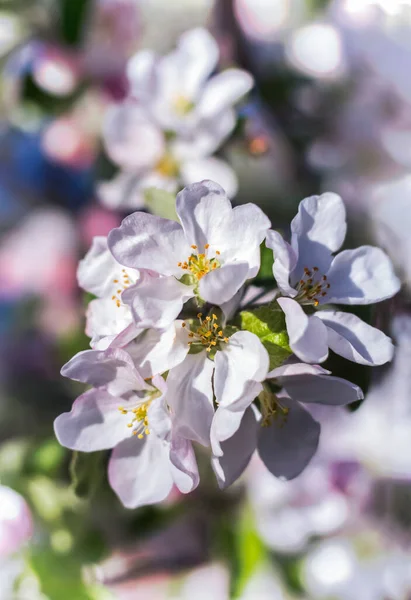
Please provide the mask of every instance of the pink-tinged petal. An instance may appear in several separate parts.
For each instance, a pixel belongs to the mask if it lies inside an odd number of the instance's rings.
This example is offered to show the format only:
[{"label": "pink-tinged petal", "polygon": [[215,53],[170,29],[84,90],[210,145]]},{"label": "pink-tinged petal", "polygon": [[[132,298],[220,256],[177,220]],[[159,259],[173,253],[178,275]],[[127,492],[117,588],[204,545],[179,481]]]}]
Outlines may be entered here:
[{"label": "pink-tinged petal", "polygon": [[308,316],[297,302],[289,298],[279,298],[277,302],[285,313],[286,325],[289,338],[289,343],[290,347],[294,353],[300,360],[310,363],[320,363],[327,359],[328,354],[327,331],[323,323],[315,316]]},{"label": "pink-tinged petal", "polygon": [[228,343],[223,346],[222,350],[217,352],[215,358],[215,365],[214,388],[216,398],[220,406],[227,407],[236,403],[241,402],[237,407],[242,406],[243,410],[252,402],[261,389],[257,384],[265,380],[269,367],[269,358],[266,350],[256,335],[246,331],[240,331],[231,336]]},{"label": "pink-tinged petal", "polygon": [[123,350],[119,348],[110,348],[104,351],[94,350],[88,350],[80,352],[61,368],[62,375],[71,379],[97,387],[105,387],[108,393],[118,397],[128,392],[149,389],[149,387],[135,368],[131,357]]},{"label": "pink-tinged petal", "polygon": [[391,261],[388,257],[380,248],[369,246],[363,246],[353,250],[346,250],[338,254],[333,261],[328,276],[328,281],[330,288],[326,303],[355,304],[363,305],[382,301],[395,295],[401,287],[401,283],[395,274]]},{"label": "pink-tinged petal", "polygon": [[148,117],[146,111],[137,104],[130,102],[126,102],[120,105],[112,107],[107,113],[103,131],[107,153],[111,159],[125,170],[141,173],[153,167],[165,153],[165,140],[162,132]]},{"label": "pink-tinged petal", "polygon": [[332,373],[318,365],[296,362],[293,361],[276,368],[267,374],[267,379],[281,379],[281,381],[285,381],[289,378],[302,375],[329,375]]},{"label": "pink-tinged petal", "polygon": [[334,311],[318,311],[318,316],[327,327],[328,341],[329,347],[336,353],[348,359],[361,364],[370,365],[381,365],[392,360],[394,352],[394,347],[391,339],[381,331],[369,325],[353,314],[349,313]]},{"label": "pink-tinged petal", "polygon": [[108,467],[108,477],[110,485],[126,508],[135,508],[160,502],[168,496],[173,486],[173,481],[170,468],[169,456],[169,444],[159,439],[154,434],[150,434],[140,441],[136,435],[124,441],[113,450]]},{"label": "pink-tinged petal", "polygon": [[207,353],[204,351],[197,354],[189,354],[182,363],[170,371],[167,378],[167,388],[166,400],[173,413],[173,427],[176,435],[198,442],[206,447],[210,445],[210,429],[214,413],[213,400],[212,378],[214,367],[213,362],[208,358]]},{"label": "pink-tinged petal", "polygon": [[280,289],[286,296],[294,297],[297,293],[295,289],[289,284],[290,273],[295,269],[297,262],[297,255],[291,246],[284,240],[279,232],[273,230],[269,230],[266,239],[266,246],[273,250],[274,259],[273,270],[273,274]]},{"label": "pink-tinged petal", "polygon": [[122,293],[122,301],[126,304],[130,306],[135,323],[141,328],[149,328],[151,327],[160,329],[167,328],[177,318],[181,311],[185,302],[194,296],[193,287],[181,283],[173,276],[159,278],[151,277],[142,278],[136,285],[129,288]]},{"label": "pink-tinged petal", "polygon": [[235,104],[250,91],[254,84],[254,81],[251,75],[245,71],[237,69],[228,69],[210,79],[205,88],[197,107],[197,113],[204,119],[215,117],[220,113]]},{"label": "pink-tinged petal", "polygon": [[186,330],[182,326],[182,321],[175,321],[167,328],[163,330],[151,329],[146,330],[141,334],[127,347],[127,351],[132,358],[140,374],[145,378],[151,377],[156,374],[168,371],[182,362],[185,358],[189,350],[188,339]]},{"label": "pink-tinged petal", "polygon": [[222,187],[213,181],[206,180],[185,187],[176,197],[176,211],[189,244],[198,246],[198,252],[203,252],[204,246],[209,244],[214,257],[216,250],[220,250],[218,244],[224,234],[226,223],[230,218],[232,210],[230,201]]},{"label": "pink-tinged petal", "polygon": [[210,303],[218,306],[229,301],[237,292],[247,280],[249,271],[249,265],[245,262],[239,262],[224,265],[220,268],[211,271],[200,279],[199,286],[199,293],[201,298]]},{"label": "pink-tinged petal", "polygon": [[140,209],[145,206],[144,190],[142,182],[145,178],[133,173],[125,172],[121,172],[112,179],[107,181],[100,181],[97,186],[97,195],[101,203],[110,210],[119,210],[123,211]]},{"label": "pink-tinged petal", "polygon": [[261,428],[258,445],[258,452],[267,469],[274,475],[289,480],[298,476],[308,464],[317,450],[320,433],[320,425],[302,405],[283,396],[280,400],[283,407],[290,409],[285,421],[281,418],[273,419],[270,426]]},{"label": "pink-tinged petal", "polygon": [[124,219],[120,227],[111,231],[108,237],[109,247],[115,258],[123,265],[135,268],[145,268],[164,275],[176,275],[181,277],[183,272],[178,265],[179,262],[187,260],[192,251],[186,241],[182,228],[177,222],[137,211]]},{"label": "pink-tinged petal", "polygon": [[[260,427],[258,411],[253,407],[249,407],[242,416],[241,422],[234,435],[221,444],[222,456],[212,456],[212,466],[216,476],[219,487],[223,489],[229,486],[237,480],[246,468],[256,448]],[[227,412],[231,412],[226,409],[217,409]]]},{"label": "pink-tinged petal", "polygon": [[238,190],[238,180],[234,170],[227,162],[215,157],[208,157],[204,158],[193,158],[182,163],[180,170],[182,180],[185,185],[189,185],[206,179],[214,181],[221,185],[229,198],[233,198],[236,194]]},{"label": "pink-tinged petal", "polygon": [[111,296],[115,290],[114,278],[115,280],[121,272],[121,267],[108,249],[107,238],[102,236],[96,236],[93,240],[92,244],[86,255],[79,263],[77,274],[78,282],[80,287],[98,297]]},{"label": "pink-tinged petal", "polygon": [[305,266],[310,268],[317,266],[322,274],[326,274],[331,263],[333,253],[341,247],[346,235],[346,213],[343,201],[336,193],[326,193],[319,196],[312,196],[300,202],[298,213],[291,223],[292,241],[292,246],[298,258],[295,274],[292,284],[299,280]]},{"label": "pink-tinged petal", "polygon": [[141,333],[141,329],[139,329],[133,322],[117,335],[112,338],[109,344],[110,348],[124,348],[134,339]]},{"label": "pink-tinged petal", "polygon": [[181,437],[174,436],[171,441],[170,448],[170,453],[171,471],[174,482],[178,489],[183,493],[188,493],[194,490],[199,485],[199,474],[195,454],[191,442]]},{"label": "pink-tinged petal", "polygon": [[91,389],[76,399],[70,412],[62,414],[54,420],[54,431],[60,444],[70,449],[86,452],[92,452],[112,448],[130,435],[130,430],[127,426],[127,416],[122,414],[119,410],[120,405],[125,406],[126,402],[114,397],[102,389]]},{"label": "pink-tinged petal", "polygon": [[29,539],[33,532],[33,522],[29,507],[23,497],[11,488],[0,485],[0,559],[17,552]]}]

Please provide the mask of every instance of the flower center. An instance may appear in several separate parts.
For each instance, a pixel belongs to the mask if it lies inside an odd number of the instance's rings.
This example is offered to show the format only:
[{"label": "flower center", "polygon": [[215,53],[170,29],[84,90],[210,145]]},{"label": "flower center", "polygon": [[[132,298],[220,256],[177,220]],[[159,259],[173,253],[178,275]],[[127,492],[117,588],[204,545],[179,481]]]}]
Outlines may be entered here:
[{"label": "flower center", "polygon": [[264,388],[258,397],[260,404],[260,409],[262,416],[261,426],[266,427],[271,425],[273,419],[282,419],[281,426],[286,422],[289,411],[287,407],[283,406],[277,396],[269,390],[264,387]]},{"label": "flower center", "polygon": [[[217,258],[208,258],[207,254],[209,247],[209,243],[204,246],[205,253],[198,253],[198,247],[195,245],[190,246],[195,252],[191,254],[185,262],[179,262],[178,266],[184,270],[188,271],[198,279],[199,281],[204,275],[221,266]],[[220,251],[216,251],[215,254],[220,255]]]},{"label": "flower center", "polygon": [[298,301],[301,304],[311,304],[317,307],[321,299],[327,295],[327,292],[331,287],[327,280],[327,276],[325,275],[320,276],[318,267],[314,266],[311,270],[305,266],[303,275],[296,287],[298,293],[294,300]]},{"label": "flower center", "polygon": [[132,429],[132,435],[137,435],[139,439],[143,439],[145,435],[149,435],[150,433],[148,418],[148,409],[153,399],[149,399],[149,400],[132,409],[126,409],[122,406],[118,407],[118,410],[124,415],[130,414],[131,420],[127,425],[128,428]]},{"label": "flower center", "polygon": [[175,111],[179,116],[184,116],[190,113],[194,109],[195,105],[189,98],[183,95],[177,95],[174,99],[172,104]]},{"label": "flower center", "polygon": [[[218,323],[218,318],[215,314],[202,318],[202,313],[198,313],[197,317],[199,320],[199,324],[195,329],[191,329],[188,335],[190,339],[188,343],[190,346],[196,343],[206,347],[206,351],[210,353],[213,348],[218,349],[218,346],[229,341],[229,338],[225,336],[222,328]],[[186,322],[183,322],[182,326],[185,327],[187,326]]]},{"label": "flower center", "polygon": [[115,302],[118,309],[121,305],[121,293],[131,285],[133,285],[135,282],[131,277],[127,270],[123,268],[122,271],[121,277],[113,280],[113,282],[117,288],[111,299]]},{"label": "flower center", "polygon": [[156,172],[165,177],[173,178],[178,177],[179,173],[179,164],[177,160],[170,154],[166,153],[157,163],[155,167]]}]

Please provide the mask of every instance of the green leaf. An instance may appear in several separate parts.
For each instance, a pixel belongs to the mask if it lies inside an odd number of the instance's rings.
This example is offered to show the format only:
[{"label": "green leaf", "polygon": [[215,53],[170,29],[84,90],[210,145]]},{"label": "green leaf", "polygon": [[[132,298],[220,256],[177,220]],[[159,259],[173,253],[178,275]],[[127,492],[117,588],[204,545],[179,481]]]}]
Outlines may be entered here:
[{"label": "green leaf", "polygon": [[104,475],[104,466],[105,452],[99,452],[84,453],[80,452],[73,452],[70,468],[70,473],[72,480],[73,489],[76,495],[81,498],[87,498],[93,495],[100,484]]},{"label": "green leaf", "polygon": [[261,260],[260,265],[260,269],[255,279],[256,283],[263,281],[274,281],[273,273],[272,270],[274,259],[272,250],[266,247],[265,243],[260,245],[260,254]]},{"label": "green leaf", "polygon": [[83,580],[82,569],[81,563],[77,561],[75,556],[64,554],[60,555],[54,552],[49,548],[36,547],[32,546],[29,558],[29,563],[39,581],[41,591],[45,596],[51,600],[94,600],[96,596]]},{"label": "green leaf", "polygon": [[242,596],[249,581],[256,571],[258,567],[266,561],[267,557],[267,552],[263,544],[256,531],[252,510],[249,506],[243,508],[235,534],[235,552],[237,557],[235,570],[231,574],[231,598],[236,599]]},{"label": "green leaf", "polygon": [[274,308],[269,305],[260,307],[253,310],[240,312],[241,328],[257,335],[268,352],[270,359],[270,370],[280,366],[292,353],[289,344],[289,340],[286,328],[284,313],[281,309]]},{"label": "green leaf", "polygon": [[178,221],[178,219],[175,208],[175,195],[163,190],[153,187],[145,190],[144,194],[147,208],[155,215],[172,220]]}]

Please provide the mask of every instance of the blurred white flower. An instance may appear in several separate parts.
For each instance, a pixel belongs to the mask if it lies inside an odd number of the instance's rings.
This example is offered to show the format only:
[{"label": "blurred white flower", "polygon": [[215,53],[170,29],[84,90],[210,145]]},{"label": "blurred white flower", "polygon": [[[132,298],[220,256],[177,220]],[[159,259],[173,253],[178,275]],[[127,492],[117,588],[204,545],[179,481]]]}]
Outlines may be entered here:
[{"label": "blurred white flower", "polygon": [[411,590],[411,572],[409,567],[411,558],[409,554],[395,547],[387,549],[386,544],[373,532],[361,530],[352,536],[338,537],[321,542],[310,551],[304,560],[302,569],[303,581],[309,594],[319,600],[332,598],[338,600],[381,600],[388,598],[395,600],[402,600],[408,597]]},{"label": "blurred white flower", "polygon": [[145,204],[144,190],[155,187],[174,193],[181,187],[204,179],[211,179],[223,186],[230,198],[237,193],[237,178],[232,168],[223,160],[213,155],[233,131],[236,121],[234,104],[250,90],[253,84],[252,76],[238,69],[229,69],[209,79],[218,62],[218,48],[216,42],[206,30],[199,28],[186,33],[181,37],[177,49],[162,58],[158,58],[150,51],[139,52],[129,61],[128,74],[131,89],[130,97],[122,104],[113,107],[108,112],[103,134],[108,155],[122,170],[115,178],[99,184],[99,196],[106,207],[123,209],[140,208]]},{"label": "blurred white flower", "polygon": [[315,78],[326,79],[336,79],[344,75],[346,69],[343,44],[339,32],[334,26],[324,23],[311,23],[296,30],[290,37],[286,44],[286,56],[293,67],[307,75]]}]

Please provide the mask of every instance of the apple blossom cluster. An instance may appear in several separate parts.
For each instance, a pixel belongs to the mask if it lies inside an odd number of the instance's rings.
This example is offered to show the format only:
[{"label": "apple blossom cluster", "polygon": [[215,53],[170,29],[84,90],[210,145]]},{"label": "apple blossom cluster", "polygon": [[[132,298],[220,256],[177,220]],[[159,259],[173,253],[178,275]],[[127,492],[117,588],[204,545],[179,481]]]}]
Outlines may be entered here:
[{"label": "apple blossom cluster", "polygon": [[237,192],[237,179],[233,170],[223,159],[213,156],[234,130],[237,120],[234,105],[253,87],[253,78],[244,70],[229,68],[211,77],[219,59],[219,49],[213,37],[204,28],[197,28],[182,34],[175,50],[161,58],[148,50],[140,51],[130,59],[127,70],[130,91],[128,96],[122,103],[115,105],[108,111],[104,126],[103,135],[108,156],[121,170],[112,180],[101,182],[98,191],[101,201],[110,208],[129,210],[141,208],[146,204],[146,190],[155,187],[175,194],[183,186],[204,179],[213,179],[224,187],[231,198]]},{"label": "apple blossom cluster", "polygon": [[[393,296],[401,287],[388,258],[381,249],[368,246],[338,252],[346,235],[346,218],[343,200],[331,192],[304,199],[291,225],[291,244],[285,241],[259,207],[251,203],[234,207],[219,184],[207,180],[187,186],[176,197],[177,222],[142,212],[134,212],[106,237],[96,237],[90,250],[78,267],[79,285],[95,297],[88,305],[86,331],[91,339],[91,348],[74,356],[62,369],[62,375],[91,387],[75,401],[71,411],[57,417],[54,430],[61,444],[73,450],[88,452],[113,449],[108,468],[109,483],[127,508],[162,501],[175,485],[183,494],[191,491],[200,483],[194,445],[208,448],[219,487],[228,487],[241,475],[256,450],[268,469],[277,477],[289,479],[299,476],[316,452],[321,428],[309,410],[310,403],[341,406],[364,398],[361,389],[320,366],[328,357],[329,349],[351,361],[367,365],[380,365],[392,359],[393,345],[389,337],[349,312],[335,310],[335,305],[371,304]],[[274,255],[272,287],[256,294],[263,242]]]}]

